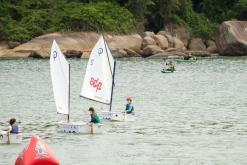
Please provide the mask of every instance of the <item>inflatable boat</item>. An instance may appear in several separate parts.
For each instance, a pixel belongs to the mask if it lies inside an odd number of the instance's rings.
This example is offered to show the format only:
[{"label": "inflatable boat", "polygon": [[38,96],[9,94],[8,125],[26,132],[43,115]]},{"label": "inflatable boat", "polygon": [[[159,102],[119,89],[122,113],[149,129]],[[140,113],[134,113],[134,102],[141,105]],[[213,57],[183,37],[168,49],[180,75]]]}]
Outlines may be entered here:
[{"label": "inflatable boat", "polygon": [[59,162],[48,146],[42,139],[36,136],[33,136],[30,141],[29,145],[25,148],[17,158],[15,164],[16,165],[59,165]]}]

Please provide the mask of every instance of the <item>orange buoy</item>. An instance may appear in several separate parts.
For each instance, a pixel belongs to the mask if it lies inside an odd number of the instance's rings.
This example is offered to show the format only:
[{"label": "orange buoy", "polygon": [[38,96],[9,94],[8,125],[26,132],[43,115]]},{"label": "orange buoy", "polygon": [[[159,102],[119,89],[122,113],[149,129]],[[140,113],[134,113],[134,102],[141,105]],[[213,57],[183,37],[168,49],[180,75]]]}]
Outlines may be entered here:
[{"label": "orange buoy", "polygon": [[29,144],[22,152],[18,157],[16,160],[15,165],[59,165],[59,162],[48,146],[42,139],[36,136],[33,136]]}]

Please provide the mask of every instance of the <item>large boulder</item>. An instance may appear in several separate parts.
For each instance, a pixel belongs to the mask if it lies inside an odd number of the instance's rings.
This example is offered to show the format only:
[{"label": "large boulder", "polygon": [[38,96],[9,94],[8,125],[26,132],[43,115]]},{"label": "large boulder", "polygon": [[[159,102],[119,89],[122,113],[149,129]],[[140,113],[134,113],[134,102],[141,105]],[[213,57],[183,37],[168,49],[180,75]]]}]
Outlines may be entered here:
[{"label": "large boulder", "polygon": [[187,47],[190,39],[190,33],[186,27],[176,24],[172,23],[169,23],[165,25],[164,28],[165,31],[172,36],[174,36],[181,40],[184,44],[185,47]]},{"label": "large boulder", "polygon": [[216,38],[216,43],[218,50],[221,55],[229,55],[234,56],[243,55],[247,55],[247,21],[226,21],[221,24],[219,28],[219,33],[217,37]]},{"label": "large boulder", "polygon": [[217,53],[218,52],[217,47],[214,41],[212,40],[207,40],[205,43],[207,47],[207,51],[209,51],[211,53]]},{"label": "large boulder", "polygon": [[72,57],[80,58],[82,55],[83,54],[82,51],[70,50],[66,50],[68,51],[64,52],[64,55],[68,58],[74,58]]},{"label": "large boulder", "polygon": [[167,49],[168,47],[168,40],[166,39],[167,38],[162,35],[154,35],[153,38],[156,42],[156,43],[159,47],[163,49]]},{"label": "large boulder", "polygon": [[17,55],[22,53],[23,57],[27,57],[31,56],[32,57],[49,58],[50,54],[50,51],[53,40],[56,40],[60,48],[64,53],[71,50],[79,52],[87,51],[91,51],[91,50],[96,42],[100,36],[99,34],[92,32],[86,32],[88,33],[82,32],[71,32],[67,33],[52,33],[43,35],[35,38],[30,41],[19,46],[13,49],[13,50],[12,54]]},{"label": "large boulder", "polygon": [[206,46],[201,38],[193,38],[190,42],[189,46],[189,50],[197,50],[206,51]]},{"label": "large boulder", "polygon": [[[129,57],[129,56],[125,50],[121,49],[116,49],[118,50],[114,50],[113,49],[112,54],[114,54],[114,57],[119,58],[125,57]],[[89,55],[85,57],[83,55],[82,58],[89,58],[87,57],[91,54],[87,54]]]},{"label": "large boulder", "polygon": [[174,44],[174,48],[178,49],[179,50],[185,50],[186,49],[183,42],[179,39],[176,37],[174,37],[173,40]]},{"label": "large boulder", "polygon": [[119,49],[123,49],[127,48],[135,51],[139,51],[141,48],[143,38],[138,34],[132,34],[130,35],[106,35],[106,40],[109,45],[110,49],[113,50]]},{"label": "large boulder", "polygon": [[165,38],[166,36],[166,38],[168,42],[168,47],[171,47],[169,48],[174,47],[174,39],[173,38],[168,32],[164,31],[161,31],[156,34],[161,35],[163,35]]},{"label": "large boulder", "polygon": [[155,34],[156,33],[149,31],[147,31],[143,33],[143,37],[153,37]]},{"label": "large boulder", "polygon": [[148,36],[144,37],[143,39],[141,48],[144,49],[146,46],[151,45],[155,45],[156,43],[156,42],[152,37]]},{"label": "large boulder", "polygon": [[149,45],[147,46],[143,49],[143,51],[142,56],[145,57],[146,57],[156,54],[164,52],[163,51],[159,46],[155,45]]},{"label": "large boulder", "polygon": [[[93,32],[70,32],[66,33],[52,33],[40,36],[35,38],[28,42],[14,48],[15,49],[4,50],[0,50],[0,56],[5,57],[27,57],[32,56],[30,57],[48,58],[50,55],[50,51],[53,39],[55,39],[59,45],[63,53],[69,57],[73,56],[78,57],[82,54],[83,58],[88,58],[92,49],[96,43],[100,36],[100,34]],[[137,34],[131,35],[105,35],[106,40],[110,48],[113,52],[127,48],[138,52],[141,48],[142,40],[141,36]]]},{"label": "large boulder", "polygon": [[126,48],[123,50],[126,52],[129,57],[141,57],[141,55],[139,54],[140,53],[133,50]]}]

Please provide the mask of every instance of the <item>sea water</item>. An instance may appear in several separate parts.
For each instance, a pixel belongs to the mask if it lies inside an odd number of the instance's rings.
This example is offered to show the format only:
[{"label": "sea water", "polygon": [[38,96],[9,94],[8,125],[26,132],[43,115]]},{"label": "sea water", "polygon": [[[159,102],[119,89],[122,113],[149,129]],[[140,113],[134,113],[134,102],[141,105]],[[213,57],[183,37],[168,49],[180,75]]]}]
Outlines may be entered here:
[{"label": "sea water", "polygon": [[[58,119],[54,101],[49,68],[49,60],[26,59],[10,60],[0,60],[0,126],[3,130],[7,126],[9,118],[16,117],[21,123],[24,140],[22,145],[0,145],[0,165],[13,165],[18,155],[28,143],[32,135],[37,135],[44,139],[53,151],[62,165],[117,165],[139,165],[162,164],[175,165],[186,164],[190,165],[207,164],[227,165],[240,164],[247,164],[247,58],[230,58],[202,59],[192,63],[176,63],[176,73],[165,74],[160,72],[164,63],[162,59],[126,58],[128,59],[117,59],[116,78],[113,103],[113,110],[121,112],[125,107],[127,96],[132,97],[135,108],[136,122],[105,122],[105,134],[99,135],[80,135],[59,133],[57,125]],[[70,59],[71,69],[71,121],[88,121],[88,109],[91,105],[97,110],[102,109],[106,110],[110,107],[79,97],[86,66],[88,60]]]}]

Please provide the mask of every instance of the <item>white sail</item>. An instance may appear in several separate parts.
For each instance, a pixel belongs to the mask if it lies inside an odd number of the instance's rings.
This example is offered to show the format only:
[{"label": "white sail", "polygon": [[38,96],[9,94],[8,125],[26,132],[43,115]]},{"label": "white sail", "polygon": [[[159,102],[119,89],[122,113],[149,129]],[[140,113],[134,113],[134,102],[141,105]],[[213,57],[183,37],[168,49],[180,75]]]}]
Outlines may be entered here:
[{"label": "white sail", "polygon": [[69,114],[69,65],[60,49],[55,40],[54,40],[52,45],[50,59],[50,69],[52,81],[54,95],[57,111],[58,113],[65,114]]},{"label": "white sail", "polygon": [[89,99],[107,104],[111,103],[113,79],[114,65],[114,60],[109,48],[107,44],[104,40],[103,36],[102,35],[92,50],[87,66],[86,73],[85,75],[81,93],[81,96],[85,97]]}]

